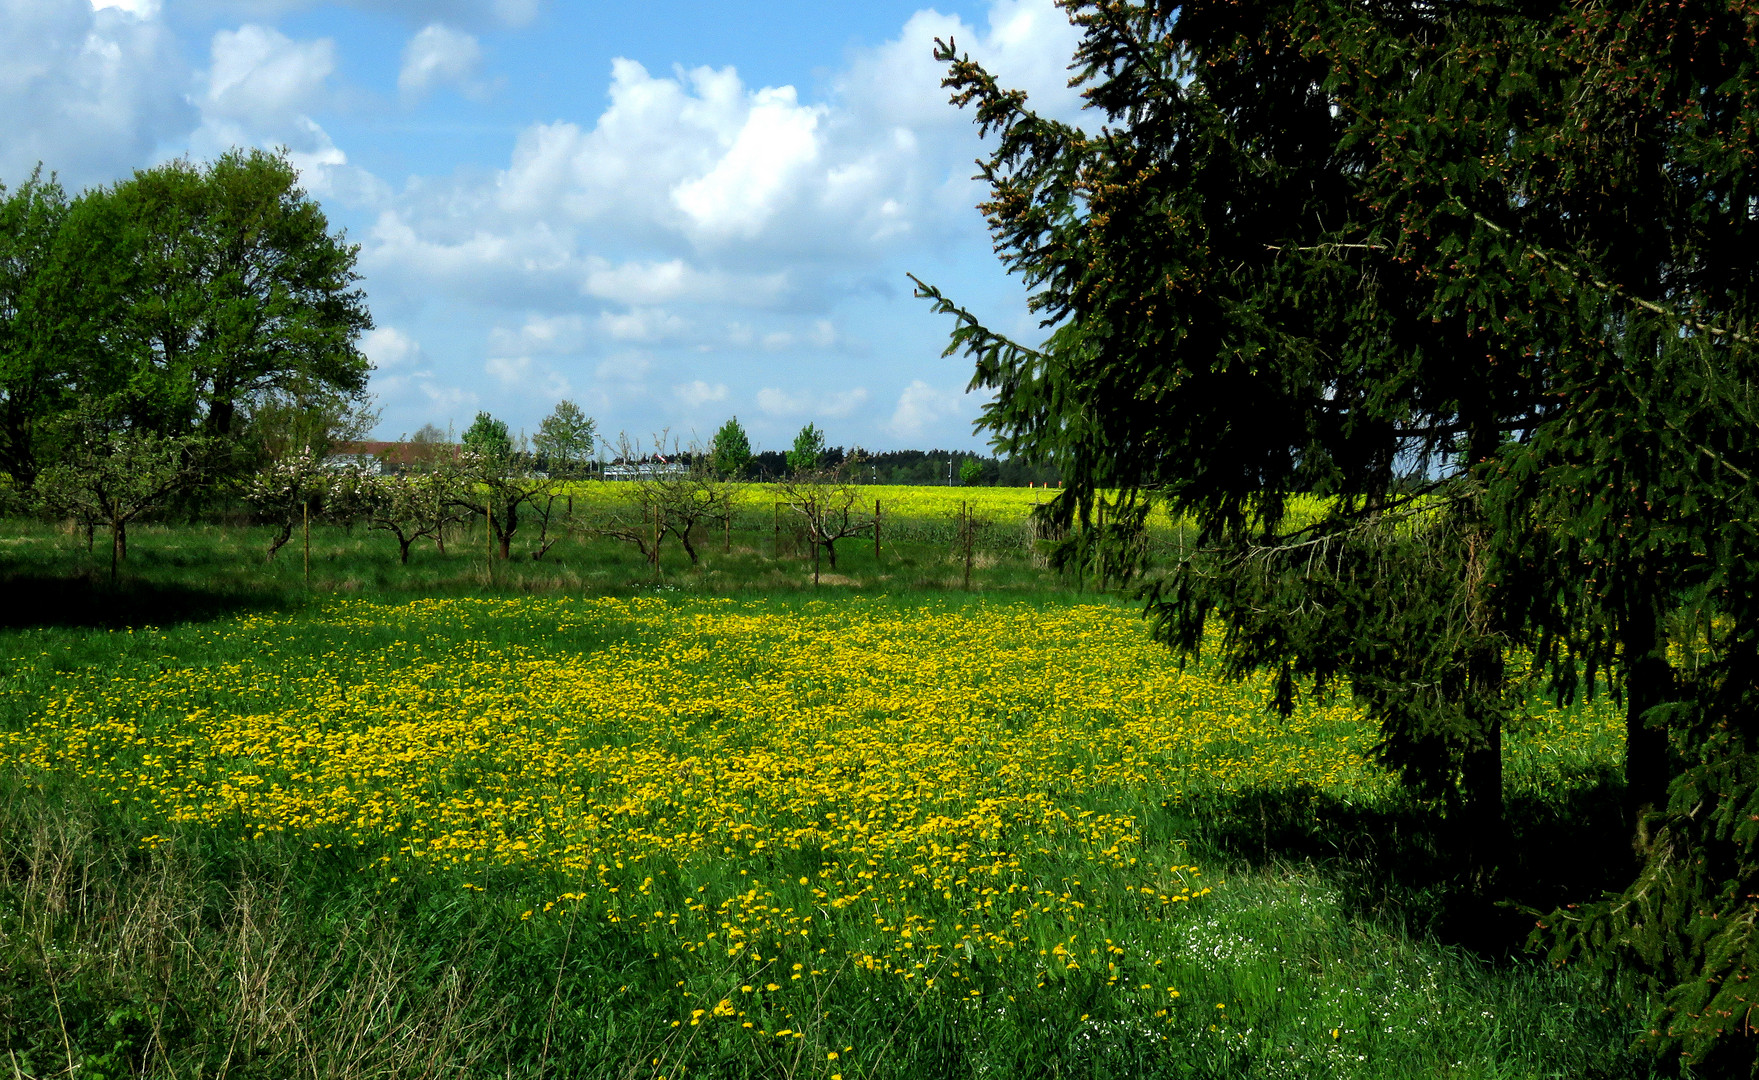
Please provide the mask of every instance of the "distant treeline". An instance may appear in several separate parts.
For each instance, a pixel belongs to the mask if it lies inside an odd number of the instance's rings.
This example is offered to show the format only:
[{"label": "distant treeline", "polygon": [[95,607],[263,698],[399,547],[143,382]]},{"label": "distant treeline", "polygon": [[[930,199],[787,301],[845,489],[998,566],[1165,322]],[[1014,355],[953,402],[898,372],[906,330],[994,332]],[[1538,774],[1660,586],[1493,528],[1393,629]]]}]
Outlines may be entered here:
[{"label": "distant treeline", "polygon": [[[990,457],[968,451],[930,450],[862,451],[859,480],[872,483],[904,485],[949,485],[949,474],[954,485],[960,483],[962,465],[969,460],[977,462],[982,471],[974,483],[983,486],[1022,486],[1060,481],[1060,475],[1054,467],[1029,464],[1023,461]],[[789,473],[784,451],[760,451],[753,455],[750,474],[758,478],[778,478]],[[838,446],[826,448],[824,464],[833,467],[841,466],[850,456],[852,449]]]}]

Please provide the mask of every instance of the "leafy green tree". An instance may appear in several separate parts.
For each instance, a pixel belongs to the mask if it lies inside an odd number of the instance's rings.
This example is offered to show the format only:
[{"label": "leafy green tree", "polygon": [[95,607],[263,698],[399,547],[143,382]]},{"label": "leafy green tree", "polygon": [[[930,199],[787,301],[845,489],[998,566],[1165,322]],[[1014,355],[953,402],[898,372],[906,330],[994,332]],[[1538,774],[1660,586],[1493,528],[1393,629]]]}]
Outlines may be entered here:
[{"label": "leafy green tree", "polygon": [[571,401],[564,400],[557,403],[551,414],[543,420],[533,442],[534,451],[544,460],[546,470],[552,474],[564,477],[578,475],[594,457],[596,442],[596,423]]},{"label": "leafy green tree", "polygon": [[742,475],[749,466],[753,458],[753,451],[747,434],[735,415],[722,425],[711,441],[709,454],[714,469],[720,476],[735,479]]},{"label": "leafy green tree", "polygon": [[959,479],[962,486],[970,486],[978,482],[982,475],[983,469],[982,463],[974,458],[967,457],[962,460],[959,466]]},{"label": "leafy green tree", "polygon": [[506,422],[495,418],[487,412],[479,412],[470,426],[461,436],[461,444],[467,450],[487,458],[505,461],[511,458],[514,450],[513,442]]},{"label": "leafy green tree", "polygon": [[792,448],[787,452],[785,460],[790,471],[794,473],[811,472],[818,469],[825,456],[826,446],[824,433],[810,422],[802,428],[795,438]]},{"label": "leafy green tree", "polygon": [[0,467],[27,488],[44,462],[55,458],[60,441],[80,438],[74,420],[81,404],[114,399],[136,381],[128,366],[131,347],[122,331],[135,272],[128,231],[102,193],[89,193],[70,201],[58,184],[36,173],[9,193],[0,185]]},{"label": "leafy green tree", "polygon": [[369,364],[358,348],[358,336],[373,326],[355,268],[359,248],[332,232],[319,204],[299,187],[297,172],[285,157],[256,150],[232,150],[203,167],[181,159],[135,173],[105,195],[131,225],[137,290],[129,306],[130,336],[143,352],[139,366],[150,378],[150,391],[138,407],[155,409],[159,417],[137,416],[136,423],[198,423],[210,435],[232,435],[266,395],[308,392],[358,395],[364,391]]}]

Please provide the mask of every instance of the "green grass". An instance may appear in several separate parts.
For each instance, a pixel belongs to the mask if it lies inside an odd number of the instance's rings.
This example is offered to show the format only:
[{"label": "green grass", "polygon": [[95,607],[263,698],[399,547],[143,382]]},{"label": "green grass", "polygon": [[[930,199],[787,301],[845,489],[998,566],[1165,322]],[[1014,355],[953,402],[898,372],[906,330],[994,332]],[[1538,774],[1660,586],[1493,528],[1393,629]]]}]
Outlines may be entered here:
[{"label": "green grass", "polygon": [[[25,519],[0,519],[0,578],[13,594],[55,603],[64,622],[76,621],[88,610],[94,618],[133,617],[133,603],[145,618],[169,604],[174,614],[200,614],[248,604],[288,605],[311,594],[438,595],[505,592],[623,594],[660,588],[710,594],[756,590],[786,593],[814,588],[811,554],[789,530],[776,531],[770,514],[742,515],[730,539],[717,528],[704,531],[697,542],[700,562],[692,564],[676,541],[666,541],[657,573],[631,544],[582,532],[556,543],[541,560],[530,557],[536,524],[523,524],[509,560],[489,558],[481,531],[450,529],[444,552],[431,542],[417,543],[406,566],[398,563],[396,543],[383,533],[318,524],[312,528],[309,561],[299,533],[272,559],[265,557],[273,528],[243,524],[148,524],[130,528],[128,555],[119,572],[119,591],[109,588],[109,548],[105,535],[87,552],[83,535]],[[877,558],[870,538],[840,540],[836,569],[821,559],[819,588],[903,591],[963,589],[964,561],[951,539],[951,526],[937,520],[899,521],[886,529]],[[1035,593],[1073,591],[1079,583],[1060,581],[1041,570],[1016,527],[987,534],[974,555],[972,586],[979,590]]]},{"label": "green grass", "polygon": [[[1081,805],[1136,817],[1143,858],[1200,865],[1214,892],[1164,913],[1107,915],[1102,929],[1182,992],[1168,1019],[1122,1005],[1096,974],[1038,982],[1033,965],[965,957],[978,998],[920,994],[907,984],[827,964],[811,991],[779,996],[764,1026],[805,1031],[808,1037],[757,1040],[729,1025],[679,1023],[735,990],[726,965],[667,948],[654,931],[584,913],[526,920],[521,913],[576,884],[558,871],[500,866],[467,875],[389,873],[394,838],[319,846],[294,832],[245,839],[234,824],[173,825],[65,776],[28,784],[14,770],[0,784],[0,1076],[515,1076],[1622,1077],[1650,1075],[1652,1065],[1633,1049],[1645,1004],[1627,980],[1549,966],[1520,950],[1528,920],[1496,898],[1542,907],[1591,892],[1617,871],[1618,850],[1588,841],[1616,834],[1617,782],[1605,745],[1540,768],[1526,757],[1511,764],[1510,806],[1517,842],[1488,898],[1460,878],[1443,823],[1380,784],[1322,789],[1307,785],[1112,791]],[[781,615],[858,602],[905,622],[920,610],[979,613],[998,598],[1054,614],[1078,598],[1020,557],[983,566],[973,598],[955,592],[949,552],[929,543],[879,562],[851,551],[841,583],[819,589],[760,549],[666,567],[656,582],[630,550],[591,542],[487,570],[480,551],[425,552],[400,569],[389,541],[318,530],[310,594],[294,547],[265,567],[259,529],[143,529],[133,537],[127,580],[112,592],[74,538],[9,522],[2,546],[13,592],[88,580],[81,603],[14,608],[0,631],[0,731],[22,731],[71,687],[186,680],[235,664],[266,675],[263,696],[216,698],[210,708],[263,711],[295,707],[294,676],[341,680],[390,656],[597,657],[629,641],[664,647],[650,628],[597,620],[535,629],[530,620],[416,621],[390,615],[365,628],[327,616],[323,597],[571,593],[675,596],[680,613],[722,592],[752,596]],[[654,873],[669,911],[694,894],[733,895],[754,875],[791,880],[799,866],[751,853]],[[1093,905],[1130,875],[1052,852],[1027,869],[1045,881],[1088,873]],[[272,631],[239,631],[251,613],[274,615]]]}]

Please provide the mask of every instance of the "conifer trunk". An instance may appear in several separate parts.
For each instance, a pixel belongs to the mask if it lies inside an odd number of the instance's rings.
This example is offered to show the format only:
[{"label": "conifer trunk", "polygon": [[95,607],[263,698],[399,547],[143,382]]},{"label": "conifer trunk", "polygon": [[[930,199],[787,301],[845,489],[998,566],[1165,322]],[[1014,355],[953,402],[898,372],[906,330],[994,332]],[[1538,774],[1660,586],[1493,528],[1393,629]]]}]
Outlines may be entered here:
[{"label": "conifer trunk", "polygon": [[1648,852],[1650,839],[1646,819],[1655,810],[1664,806],[1669,779],[1667,738],[1664,730],[1644,724],[1644,714],[1665,700],[1674,681],[1666,653],[1666,640],[1660,632],[1660,613],[1654,600],[1647,596],[1632,605],[1624,636],[1626,693],[1625,813],[1635,855],[1640,861]]},{"label": "conifer trunk", "polygon": [[[1509,839],[1505,820],[1502,715],[1505,668],[1501,638],[1494,632],[1497,622],[1492,589],[1486,588],[1484,554],[1489,546],[1488,526],[1480,510],[1474,509],[1468,526],[1464,572],[1470,639],[1464,708],[1479,730],[1463,755],[1461,779],[1465,797],[1464,818],[1466,854],[1472,876],[1483,887],[1504,854]],[[1472,425],[1469,437],[1470,460],[1474,466],[1493,458],[1501,435],[1493,424],[1481,421]]]}]

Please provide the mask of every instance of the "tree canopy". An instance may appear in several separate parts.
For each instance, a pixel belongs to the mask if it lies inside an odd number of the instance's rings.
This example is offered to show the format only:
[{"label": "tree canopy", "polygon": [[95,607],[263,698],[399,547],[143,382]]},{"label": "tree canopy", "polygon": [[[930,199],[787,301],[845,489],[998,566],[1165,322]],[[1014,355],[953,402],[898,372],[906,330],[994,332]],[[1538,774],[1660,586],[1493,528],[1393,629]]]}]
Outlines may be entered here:
[{"label": "tree canopy", "polygon": [[[1550,919],[1566,949],[1589,943],[1624,951],[1657,980],[1656,1039],[1701,1062],[1756,1055],[1742,1022],[1759,945],[1747,930],[1759,914],[1759,833],[1737,823],[1759,794],[1754,536],[1753,318],[1759,258],[1754,122],[1759,116],[1750,6],[1628,1],[1607,5],[1189,3],[1076,0],[1065,5],[1084,33],[1073,67],[1093,116],[1088,130],[1046,119],[947,42],[948,87],[997,141],[981,172],[990,192],[983,206],[1003,262],[1026,282],[1049,336],[1035,347],[994,332],[927,284],[920,291],[957,319],[951,348],[975,359],[974,387],[997,392],[982,421],[1002,451],[1054,464],[1068,483],[1059,512],[1086,521],[1096,503],[1164,502],[1199,524],[1201,548],[1151,586],[1149,604],[1166,639],[1190,651],[1220,615],[1225,665],[1240,673],[1268,664],[1281,671],[1279,702],[1347,685],[1381,726],[1380,757],[1420,792],[1454,807],[1483,887],[1493,891],[1501,798],[1500,733],[1534,677],[1566,699],[1610,673],[1626,700],[1629,825],[1641,869],[1628,897]],[[1289,517],[1294,494],[1320,495],[1319,519]],[[1536,658],[1531,670],[1507,667],[1516,646]]]},{"label": "tree canopy", "polygon": [[461,438],[462,446],[485,457],[504,462],[511,458],[514,447],[507,423],[484,411],[478,413]]},{"label": "tree canopy", "polygon": [[709,453],[715,471],[723,477],[737,478],[748,468],[753,458],[753,453],[748,435],[735,415],[718,429],[710,444]]},{"label": "tree canopy", "polygon": [[582,469],[594,458],[596,425],[573,401],[563,399],[542,422],[533,442],[533,449],[543,460],[545,468],[554,475],[572,475]]},{"label": "tree canopy", "polygon": [[25,485],[95,423],[178,438],[198,432],[237,444],[260,416],[284,427],[290,411],[345,418],[364,396],[369,364],[358,348],[358,337],[372,325],[355,270],[357,248],[332,231],[319,205],[298,187],[297,173],[285,157],[253,150],[229,152],[205,166],[178,159],[69,199],[55,182],[35,175],[0,199],[0,468]]},{"label": "tree canopy", "polygon": [[795,473],[810,472],[819,468],[826,457],[826,445],[824,432],[809,422],[797,433],[792,448],[787,452],[786,461],[789,470]]}]

